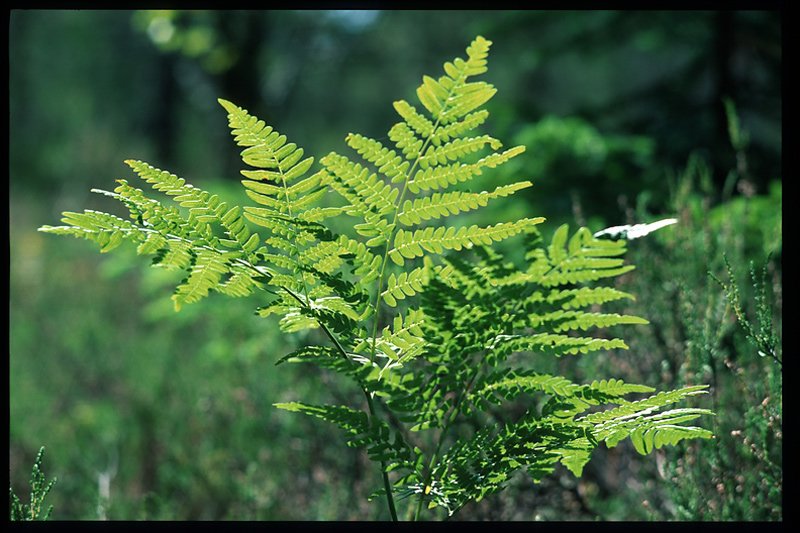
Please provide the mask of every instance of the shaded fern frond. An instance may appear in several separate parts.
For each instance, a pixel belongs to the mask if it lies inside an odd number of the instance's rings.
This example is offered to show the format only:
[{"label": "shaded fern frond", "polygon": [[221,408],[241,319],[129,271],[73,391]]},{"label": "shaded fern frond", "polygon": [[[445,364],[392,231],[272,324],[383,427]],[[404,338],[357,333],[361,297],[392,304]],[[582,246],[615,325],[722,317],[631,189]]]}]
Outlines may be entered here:
[{"label": "shaded fern frond", "polygon": [[475,408],[484,409],[491,403],[499,405],[504,401],[513,399],[522,394],[529,394],[542,391],[546,394],[562,396],[571,396],[580,386],[561,376],[555,376],[522,370],[510,369],[506,368],[487,375],[477,381],[467,396],[463,408],[468,414]]},{"label": "shaded fern frond", "polygon": [[353,447],[366,447],[368,453],[373,460],[385,462],[387,472],[399,468],[414,468],[416,464],[414,460],[415,454],[409,445],[394,431],[386,424],[369,417],[365,412],[352,409],[346,406],[314,405],[296,402],[276,403],[275,407],[289,411],[299,412],[320,418],[336,425],[348,434],[347,445]]},{"label": "shaded fern frond", "polygon": [[561,462],[574,471],[579,470],[585,463],[594,444],[583,428],[571,424],[528,418],[524,418],[518,422],[500,427],[482,429],[470,439],[460,441],[447,451],[434,469],[432,477],[440,488],[439,494],[434,494],[430,499],[432,505],[445,507],[451,515],[471,500],[478,501],[502,489],[515,470],[525,468],[534,480],[538,481],[553,471],[557,463]]}]

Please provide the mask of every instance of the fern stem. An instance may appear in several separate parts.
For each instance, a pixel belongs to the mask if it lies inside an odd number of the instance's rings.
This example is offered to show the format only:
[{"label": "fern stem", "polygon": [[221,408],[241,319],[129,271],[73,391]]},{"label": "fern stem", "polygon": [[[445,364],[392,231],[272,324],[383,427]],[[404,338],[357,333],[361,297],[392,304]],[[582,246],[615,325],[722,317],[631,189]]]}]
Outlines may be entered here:
[{"label": "fern stem", "polygon": [[[396,231],[397,222],[402,204],[408,189],[408,184],[412,176],[414,171],[426,149],[431,143],[435,133],[441,122],[441,117],[446,109],[442,109],[437,117],[431,132],[425,140],[416,157],[405,176],[403,184],[403,189],[398,197],[391,226],[392,229],[386,243],[377,286],[374,309],[374,315],[375,315],[373,328],[371,358],[374,362],[380,313],[381,292],[383,285],[384,274],[392,241]],[[466,76],[461,75],[452,88],[448,91],[448,95],[444,102],[447,102],[452,94],[455,87],[466,80]]]},{"label": "fern stem", "polygon": [[[396,509],[389,479],[385,461],[381,461],[381,470],[389,511],[393,521],[398,521]],[[318,320],[317,322],[320,326],[326,335],[345,359],[350,361],[350,358],[346,351],[337,338],[324,323]],[[366,398],[369,414],[371,419],[377,418],[372,398],[370,393],[365,387],[360,387]],[[286,287],[280,287],[285,291],[302,305],[307,307],[308,303],[290,289]],[[239,259],[240,263],[258,273],[263,274],[255,265],[245,260]]]},{"label": "fern stem", "polygon": [[[393,521],[397,523],[398,519],[393,497],[391,483],[389,479],[385,461],[380,460],[383,482],[390,514]],[[370,415],[370,418],[375,419],[376,417],[373,401],[369,393],[366,389],[362,388],[366,398]]]},{"label": "fern stem", "polygon": [[[391,488],[391,483],[389,479],[385,461],[381,460],[380,463],[384,487],[386,494],[388,508],[393,521],[398,521],[395,505]],[[348,355],[338,340],[324,323],[317,321],[327,336],[335,345],[345,359],[349,359]],[[365,396],[367,403],[370,419],[377,419],[373,400],[369,391],[365,387],[360,387]],[[286,289],[293,297],[298,298],[292,291]]]},{"label": "fern stem", "polygon": [[[280,173],[282,186],[284,191],[287,212],[289,217],[293,218],[287,183],[285,174],[278,160],[274,159],[277,167]],[[308,286],[306,282],[305,272],[301,271],[300,275],[303,285],[303,294],[306,300],[304,304],[307,308],[309,305],[309,295]],[[294,256],[297,257],[299,264],[300,256],[297,240],[297,233],[293,237],[293,243],[294,245],[292,249]]]},{"label": "fern stem", "polygon": [[[460,407],[481,371],[486,360],[485,355],[481,360],[481,362],[477,369],[461,392],[459,396],[447,416],[447,421],[441,432],[435,449],[428,464],[426,485],[431,485],[432,479],[431,480],[433,466],[438,458],[441,448],[445,440],[446,435],[457,417]],[[419,497],[414,516],[414,521],[418,521],[424,501],[424,490]],[[453,511],[451,515],[457,512]]]},{"label": "fern stem", "polygon": [[[386,495],[388,508],[393,521],[398,521],[394,500],[391,488],[391,483],[389,479],[385,461],[381,460],[380,463],[383,482]],[[337,338],[323,322],[317,320],[317,322],[327,336],[346,360],[351,360],[346,351]],[[360,387],[366,398],[370,419],[377,419],[373,400],[369,391],[361,385]],[[303,303],[299,296],[286,287],[281,287],[289,294],[299,302]]]}]

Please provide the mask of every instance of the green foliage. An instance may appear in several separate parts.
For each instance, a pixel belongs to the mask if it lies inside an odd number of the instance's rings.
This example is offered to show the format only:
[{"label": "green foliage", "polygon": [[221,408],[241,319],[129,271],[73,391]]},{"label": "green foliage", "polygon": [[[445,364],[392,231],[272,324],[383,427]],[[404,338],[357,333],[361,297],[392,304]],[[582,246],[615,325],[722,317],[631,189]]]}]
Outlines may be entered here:
[{"label": "green foliage", "polygon": [[[608,509],[608,519],[633,516],[662,520],[782,520],[782,334],[780,182],[771,183],[768,194],[754,195],[741,143],[731,142],[737,152],[736,169],[729,172],[729,188],[720,199],[711,185],[712,168],[699,156],[693,155],[684,169],[670,180],[669,210],[680,220],[671,231],[660,232],[632,247],[632,259],[637,265],[637,276],[626,277],[617,287],[637,294],[639,301],[625,300],[625,312],[635,314],[647,309],[652,328],[640,328],[627,338],[632,351],[641,355],[628,363],[628,377],[657,386],[709,383],[708,396],[716,414],[711,428],[716,438],[704,445],[687,441],[657,454],[656,465],[643,469],[610,455],[605,460],[618,466],[615,477],[597,476],[585,489],[589,507]],[[587,375],[607,372],[622,362],[615,358],[583,360],[582,372]],[[641,194],[637,204],[636,219],[650,218],[647,193]],[[619,489],[644,478],[637,495]],[[743,193],[728,199],[734,189]]]},{"label": "green foliage", "polygon": [[[389,406],[402,414],[401,419],[411,425],[411,432],[441,429],[445,435],[456,422],[474,421],[474,426],[484,428],[469,439],[457,441],[438,459],[435,452],[428,471],[410,473],[402,492],[417,491],[419,498],[453,513],[471,500],[478,500],[502,488],[514,470],[525,469],[537,483],[560,462],[578,477],[599,441],[611,446],[628,437],[644,444],[636,449],[645,454],[666,442],[688,437],[710,437],[710,431],[675,425],[710,412],[703,410],[659,410],[685,396],[700,393],[703,387],[693,387],[632,402],[624,396],[653,390],[648,387],[604,380],[585,385],[573,384],[564,377],[541,374],[527,368],[536,352],[549,357],[627,347],[621,339],[579,336],[579,331],[627,323],[646,323],[638,317],[590,312],[598,301],[627,298],[628,294],[589,287],[573,289],[574,280],[595,279],[618,268],[616,262],[604,263],[609,272],[597,272],[597,259],[608,259],[624,251],[624,242],[594,240],[585,228],[577,231],[566,246],[567,227],[559,228],[549,246],[542,246],[539,239],[528,239],[528,267],[519,269],[488,249],[478,249],[481,259],[471,264],[452,256],[446,262],[447,276],[431,280],[422,297],[424,315],[428,318],[424,331],[427,348],[415,362],[421,370],[405,372],[402,384],[408,395],[394,394]],[[494,409],[521,395],[533,398],[551,397],[537,410],[530,410],[513,422],[501,424],[492,421]],[[618,405],[617,409],[583,415],[590,407]],[[440,436],[436,445],[437,450],[447,442]]]},{"label": "green foliage", "polygon": [[[672,408],[673,404],[705,392],[705,385],[691,385],[641,398],[628,395],[654,392],[651,387],[604,379],[584,385],[535,371],[539,359],[628,348],[623,340],[609,334],[607,328],[648,322],[638,316],[600,311],[601,305],[631,298],[630,294],[594,282],[621,276],[634,268],[624,264],[625,241],[596,239],[586,228],[559,227],[546,244],[536,227],[544,218],[525,218],[483,226],[454,224],[446,217],[485,207],[491,201],[529,187],[528,180],[499,186],[492,191],[449,190],[523,153],[524,147],[503,148],[499,140],[476,131],[489,115],[483,107],[497,91],[491,84],[471,79],[486,72],[490,41],[478,36],[466,50],[467,58],[445,63],[440,78],[425,76],[416,93],[423,110],[401,99],[393,105],[402,120],[387,132],[393,147],[354,133],[345,138],[359,158],[330,153],[319,160],[319,171],[300,147],[243,108],[222,99],[235,142],[241,147],[245,193],[257,206],[236,207],[174,175],[138,161],[126,162],[142,180],[174,201],[167,205],[122,180],[113,192],[97,191],[125,204],[131,220],[92,210],[64,213],[64,226],[43,226],[40,231],[89,239],[105,253],[130,240],[139,255],[154,255],[153,266],[187,273],[172,296],[176,311],[216,291],[237,298],[263,289],[271,299],[256,311],[262,318],[277,314],[282,331],[321,330],[329,346],[306,345],[278,362],[313,364],[351,379],[362,391],[366,405],[313,405],[296,401],[275,403],[278,408],[308,414],[332,423],[347,433],[347,445],[366,448],[369,458],[379,463],[389,513],[397,520],[395,498],[415,496],[407,512],[418,519],[423,506],[443,508],[449,517],[464,506],[501,490],[515,471],[524,469],[538,483],[560,463],[577,477],[601,441],[609,448],[628,438],[640,455],[688,439],[712,437],[710,430],[684,424],[712,412],[698,407]],[[515,236],[524,236],[524,263],[518,265],[488,247]],[[521,417],[505,413],[505,401],[523,397],[530,403]],[[328,220],[347,220],[353,231],[335,232]],[[257,225],[261,234],[251,233],[244,220]],[[476,429],[463,435],[462,423]]]},{"label": "green foliage", "polygon": [[773,324],[772,310],[767,298],[767,270],[766,265],[762,269],[760,279],[756,272],[753,261],[750,265],[750,274],[751,284],[755,292],[754,298],[756,309],[756,324],[752,323],[746,316],[742,306],[740,291],[735,281],[736,277],[730,262],[724,257],[726,269],[731,282],[725,283],[711,274],[724,290],[725,294],[733,309],[739,323],[745,332],[748,342],[756,348],[759,356],[772,358],[782,368],[782,347],[780,339]]},{"label": "green foliage", "polygon": [[10,505],[10,521],[26,521],[47,520],[52,512],[54,506],[50,506],[43,512],[44,500],[55,484],[57,478],[47,481],[42,469],[42,464],[44,451],[44,447],[41,447],[36,457],[32,470],[30,481],[31,490],[30,494],[29,503],[22,503],[19,498],[14,492],[11,486],[9,487]]}]

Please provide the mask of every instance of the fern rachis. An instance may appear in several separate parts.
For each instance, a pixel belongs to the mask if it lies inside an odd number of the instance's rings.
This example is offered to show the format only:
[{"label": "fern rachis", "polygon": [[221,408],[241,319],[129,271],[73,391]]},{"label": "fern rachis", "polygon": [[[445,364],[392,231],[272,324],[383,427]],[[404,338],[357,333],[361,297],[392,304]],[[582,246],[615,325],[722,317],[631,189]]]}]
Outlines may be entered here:
[{"label": "fern rachis", "polygon": [[[317,161],[266,123],[231,102],[220,100],[247,169],[242,171],[245,194],[256,205],[232,206],[176,176],[136,160],[127,162],[141,179],[176,205],[165,204],[122,180],[113,192],[98,191],[124,203],[131,220],[95,211],[64,213],[64,226],[43,226],[42,231],[92,240],[106,253],[128,239],[141,255],[154,255],[153,265],[188,272],[173,296],[176,310],[205,298],[212,290],[238,298],[256,292],[268,299],[257,311],[260,316],[278,315],[280,328],[289,333],[318,327],[330,341],[330,346],[306,346],[280,359],[279,363],[314,364],[355,381],[363,392],[366,409],[353,405],[310,405],[297,400],[278,403],[275,407],[311,415],[338,425],[348,436],[348,445],[362,447],[380,466],[384,495],[392,519],[398,519],[394,496],[409,500],[408,515],[419,518],[424,507],[444,507],[448,515],[503,488],[510,475],[524,467],[535,482],[561,464],[577,476],[600,441],[611,447],[628,437],[640,454],[688,438],[709,438],[710,431],[684,424],[712,412],[694,407],[666,408],[705,390],[701,385],[631,400],[628,395],[653,393],[652,388],[611,379],[582,384],[536,371],[536,358],[569,356],[627,347],[622,339],[596,336],[598,328],[647,322],[639,317],[599,312],[596,307],[633,296],[596,283],[632,270],[623,260],[625,241],[597,239],[584,227],[572,234],[562,225],[546,245],[536,227],[544,219],[535,217],[480,226],[454,226],[448,217],[482,208],[531,185],[526,179],[477,193],[461,189],[469,180],[525,152],[522,146],[502,150],[501,141],[477,131],[489,115],[483,107],[497,92],[491,84],[473,79],[486,72],[490,41],[478,36],[467,49],[467,58],[445,63],[440,78],[425,77],[417,92],[421,109],[402,99],[393,103],[401,120],[390,128],[386,144],[352,132],[344,140],[355,155],[328,154]],[[490,248],[495,243],[517,235],[525,237],[525,265],[514,265]],[[544,396],[541,410],[531,409],[519,419],[497,420],[494,406]],[[455,438],[449,430],[462,419],[482,428],[469,438]],[[332,217],[346,217],[353,231],[337,235],[325,222]]]}]

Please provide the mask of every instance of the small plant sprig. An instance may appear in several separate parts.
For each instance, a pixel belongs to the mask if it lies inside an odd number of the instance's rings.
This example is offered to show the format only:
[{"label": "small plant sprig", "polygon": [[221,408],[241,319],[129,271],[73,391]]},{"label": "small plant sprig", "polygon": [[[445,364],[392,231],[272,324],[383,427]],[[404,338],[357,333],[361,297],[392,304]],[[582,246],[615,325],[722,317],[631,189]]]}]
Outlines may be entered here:
[{"label": "small plant sprig", "polygon": [[42,463],[45,448],[41,447],[36,457],[33,467],[30,481],[31,489],[29,503],[22,503],[18,496],[14,492],[13,488],[9,485],[10,505],[10,521],[35,521],[39,520],[43,521],[48,519],[53,509],[52,504],[42,513],[42,506],[47,495],[56,483],[56,477],[47,482],[45,475],[42,470]]},{"label": "small plant sprig", "polygon": [[747,339],[757,350],[758,354],[762,357],[769,357],[782,368],[781,352],[782,344],[773,324],[772,311],[767,298],[766,289],[768,285],[766,264],[761,268],[760,278],[756,271],[755,263],[751,261],[749,274],[752,286],[755,292],[754,297],[756,307],[755,323],[747,317],[742,307],[740,292],[736,280],[735,273],[726,255],[723,256],[730,283],[724,282],[712,273],[708,273],[723,289],[740,325],[744,331]]},{"label": "small plant sprig", "polygon": [[[256,310],[260,317],[278,316],[282,331],[321,330],[327,344],[303,346],[277,363],[313,364],[355,382],[364,396],[348,405],[314,405],[298,401],[276,403],[277,408],[318,417],[343,429],[349,446],[362,447],[378,466],[383,484],[372,496],[384,497],[391,519],[398,520],[396,501],[406,500],[408,516],[420,520],[423,509],[443,510],[448,518],[468,504],[500,491],[515,472],[523,469],[536,483],[560,464],[579,477],[592,452],[601,442],[610,448],[627,438],[641,454],[688,439],[713,437],[709,430],[685,424],[712,411],[671,406],[707,391],[704,384],[656,393],[652,387],[603,378],[584,385],[536,370],[537,357],[563,357],[628,347],[623,340],[596,332],[615,325],[648,323],[640,317],[599,312],[603,304],[634,297],[597,282],[624,274],[635,267],[624,264],[625,235],[598,240],[584,227],[571,234],[565,224],[546,243],[537,229],[543,217],[524,218],[482,226],[454,226],[451,216],[476,210],[533,185],[525,180],[478,192],[462,189],[463,184],[525,152],[523,145],[504,149],[501,140],[476,132],[490,116],[484,106],[497,92],[491,84],[473,79],[486,72],[490,41],[479,36],[466,49],[467,57],[446,62],[439,78],[425,76],[416,92],[421,108],[401,99],[392,104],[401,120],[390,128],[384,142],[353,133],[347,135],[350,157],[332,152],[320,159],[321,168],[312,173],[315,159],[263,121],[231,102],[220,99],[245,164],[243,187],[255,206],[230,206],[179,177],[137,160],[125,162],[150,186],[172,198],[177,207],[149,197],[123,179],[113,192],[96,190],[125,204],[130,220],[91,210],[64,213],[65,226],[43,226],[41,231],[91,240],[105,253],[130,240],[140,255],[152,255],[154,266],[188,273],[172,295],[176,311],[215,292],[237,297],[258,293],[268,300]],[[525,238],[525,264],[515,265],[490,247],[511,237]],[[508,401],[527,398],[531,406],[521,417],[499,416]],[[258,225],[262,235],[252,232],[245,221]],[[477,430],[463,435],[464,421]]]}]

